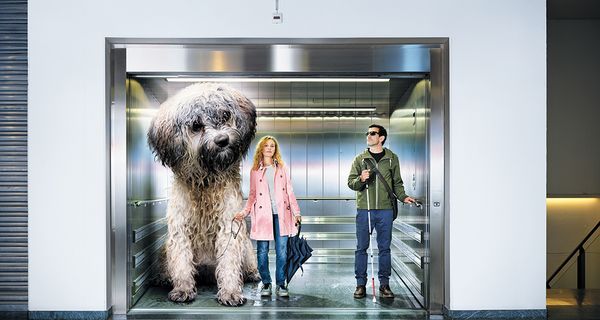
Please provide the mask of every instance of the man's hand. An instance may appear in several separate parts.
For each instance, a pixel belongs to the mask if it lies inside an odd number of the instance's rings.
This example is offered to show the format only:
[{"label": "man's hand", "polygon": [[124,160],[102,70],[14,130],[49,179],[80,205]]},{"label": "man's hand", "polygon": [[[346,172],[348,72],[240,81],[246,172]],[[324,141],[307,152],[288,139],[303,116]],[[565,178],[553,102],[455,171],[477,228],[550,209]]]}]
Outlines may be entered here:
[{"label": "man's hand", "polygon": [[243,220],[245,215],[243,211],[239,211],[241,212],[236,213],[234,217],[234,220],[238,221],[238,222],[242,220]]},{"label": "man's hand", "polygon": [[370,170],[363,170],[361,173],[360,178],[361,182],[364,182],[368,180],[370,176]]},{"label": "man's hand", "polygon": [[405,203],[415,203],[416,201],[415,199],[409,196],[408,196],[402,201]]}]

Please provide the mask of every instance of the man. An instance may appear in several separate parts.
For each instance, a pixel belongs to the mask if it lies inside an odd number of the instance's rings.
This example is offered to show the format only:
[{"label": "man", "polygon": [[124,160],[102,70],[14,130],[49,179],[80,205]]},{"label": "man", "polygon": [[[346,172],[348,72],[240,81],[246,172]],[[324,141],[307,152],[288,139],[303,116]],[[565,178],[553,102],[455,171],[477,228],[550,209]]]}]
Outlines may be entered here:
[{"label": "man", "polygon": [[[416,200],[405,194],[401,176],[398,157],[391,150],[382,147],[387,137],[387,131],[383,126],[372,124],[366,133],[368,149],[356,156],[353,162],[348,179],[348,185],[350,189],[357,191],[357,208],[356,225],[357,247],[355,253],[355,274],[357,285],[353,298],[364,298],[366,294],[367,272],[367,250],[369,246],[370,231],[374,228],[377,234],[377,243],[379,251],[379,269],[378,276],[380,285],[379,292],[381,298],[394,298],[394,294],[391,290],[389,284],[389,278],[391,274],[391,264],[390,247],[392,235],[393,215],[392,202],[384,185],[376,174],[369,169],[375,167],[379,170],[389,186],[403,203],[412,203]],[[371,229],[369,231],[368,211],[370,207]]]}]

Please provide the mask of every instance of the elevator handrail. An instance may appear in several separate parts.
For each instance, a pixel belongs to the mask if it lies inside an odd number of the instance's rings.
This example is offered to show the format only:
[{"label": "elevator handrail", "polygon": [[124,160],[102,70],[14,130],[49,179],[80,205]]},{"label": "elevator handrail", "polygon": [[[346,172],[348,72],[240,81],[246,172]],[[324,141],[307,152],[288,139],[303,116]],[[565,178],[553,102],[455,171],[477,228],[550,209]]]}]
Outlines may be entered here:
[{"label": "elevator handrail", "polygon": [[[310,200],[314,201],[327,200],[343,200],[348,201],[357,199],[354,197],[330,197],[308,196],[304,197],[300,196],[296,200]],[[128,201],[128,205],[136,207],[163,202],[169,200],[169,198],[160,198],[162,199],[142,200],[136,200]],[[242,200],[248,200],[245,196]]]},{"label": "elevator handrail", "polygon": [[159,198],[161,199],[143,200],[135,200],[129,201],[126,203],[130,206],[138,207],[143,206],[159,203],[164,202],[169,200],[169,198]]},{"label": "elevator handrail", "polygon": [[595,232],[600,226],[600,221],[598,221],[598,222],[595,226],[586,236],[579,244],[563,262],[557,269],[550,277],[547,281],[546,284],[547,289],[550,289],[550,283],[567,264],[570,260],[579,250],[583,249],[583,246]]}]

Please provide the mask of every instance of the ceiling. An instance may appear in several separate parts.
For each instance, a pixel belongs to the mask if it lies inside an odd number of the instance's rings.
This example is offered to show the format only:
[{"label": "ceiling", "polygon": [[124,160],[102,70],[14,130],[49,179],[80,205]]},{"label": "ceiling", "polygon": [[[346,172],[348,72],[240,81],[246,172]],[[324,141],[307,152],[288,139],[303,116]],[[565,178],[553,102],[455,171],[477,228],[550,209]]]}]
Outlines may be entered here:
[{"label": "ceiling", "polygon": [[600,0],[547,0],[547,19],[551,20],[562,19],[600,19]]}]

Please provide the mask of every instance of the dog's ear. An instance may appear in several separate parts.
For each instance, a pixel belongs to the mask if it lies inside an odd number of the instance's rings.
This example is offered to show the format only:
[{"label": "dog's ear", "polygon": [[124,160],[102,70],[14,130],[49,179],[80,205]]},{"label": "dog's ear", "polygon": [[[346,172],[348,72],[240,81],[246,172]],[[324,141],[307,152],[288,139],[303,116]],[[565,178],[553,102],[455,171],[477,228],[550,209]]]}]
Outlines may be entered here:
[{"label": "dog's ear", "polygon": [[175,168],[180,161],[185,155],[185,148],[183,134],[181,128],[172,117],[169,116],[168,108],[161,108],[151,123],[150,128],[147,135],[148,143],[155,156],[160,160],[162,164],[171,168]]},{"label": "dog's ear", "polygon": [[245,138],[243,142],[244,148],[243,153],[245,154],[249,147],[251,142],[254,138],[256,130],[256,117],[257,117],[255,105],[247,98],[239,92],[235,91],[233,95],[238,105],[242,115],[245,121],[242,121],[242,123],[238,124],[238,128],[243,132],[248,133],[244,135]]}]

